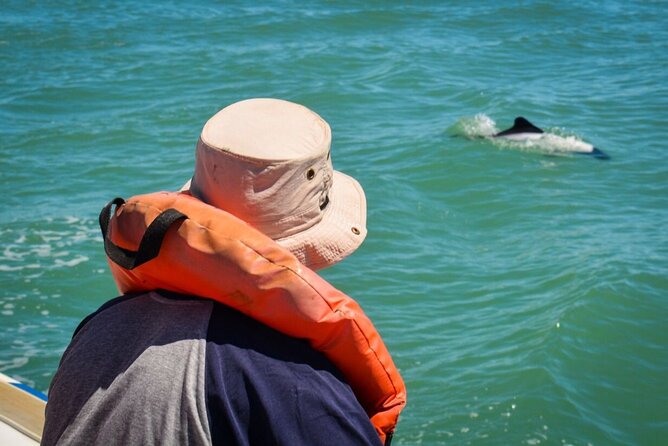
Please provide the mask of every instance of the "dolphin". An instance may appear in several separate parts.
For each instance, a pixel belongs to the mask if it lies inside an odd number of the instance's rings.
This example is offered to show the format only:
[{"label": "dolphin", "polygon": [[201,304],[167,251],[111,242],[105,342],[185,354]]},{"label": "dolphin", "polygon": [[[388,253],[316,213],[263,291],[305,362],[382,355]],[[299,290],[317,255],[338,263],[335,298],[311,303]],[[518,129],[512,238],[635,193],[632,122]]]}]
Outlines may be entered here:
[{"label": "dolphin", "polygon": [[551,143],[558,143],[562,142],[571,147],[569,151],[578,154],[589,155],[601,160],[607,160],[611,157],[604,152],[590,144],[580,141],[568,141],[563,137],[553,134],[546,133],[541,129],[537,127],[523,117],[516,117],[513,126],[505,130],[499,132],[493,135],[494,138],[501,138],[516,141],[523,141],[536,140],[549,137]]}]

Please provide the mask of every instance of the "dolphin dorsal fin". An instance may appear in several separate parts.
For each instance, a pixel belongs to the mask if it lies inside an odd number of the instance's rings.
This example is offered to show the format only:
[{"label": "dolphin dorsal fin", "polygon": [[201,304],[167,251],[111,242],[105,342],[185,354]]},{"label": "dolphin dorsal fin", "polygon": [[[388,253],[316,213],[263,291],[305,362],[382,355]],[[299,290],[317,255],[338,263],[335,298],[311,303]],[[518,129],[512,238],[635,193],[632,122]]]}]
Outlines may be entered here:
[{"label": "dolphin dorsal fin", "polygon": [[544,133],[543,130],[535,126],[529,121],[523,117],[516,117],[514,121],[514,126],[510,129],[516,133]]},{"label": "dolphin dorsal fin", "polygon": [[544,133],[543,130],[533,125],[533,124],[523,117],[516,117],[514,123],[513,129],[519,132],[530,133]]},{"label": "dolphin dorsal fin", "polygon": [[543,130],[533,125],[533,124],[523,117],[516,117],[514,121],[514,125],[510,128],[499,133],[494,136],[501,136],[514,134],[525,133],[544,133]]}]

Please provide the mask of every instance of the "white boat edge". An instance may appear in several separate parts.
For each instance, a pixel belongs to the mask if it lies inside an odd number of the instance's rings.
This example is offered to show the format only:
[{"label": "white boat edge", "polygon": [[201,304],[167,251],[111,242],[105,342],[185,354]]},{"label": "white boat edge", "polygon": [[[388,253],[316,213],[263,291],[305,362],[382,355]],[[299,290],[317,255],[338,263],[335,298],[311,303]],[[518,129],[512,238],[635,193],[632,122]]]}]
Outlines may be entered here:
[{"label": "white boat edge", "polygon": [[46,402],[46,395],[0,372],[0,445],[33,446],[40,443],[44,422],[44,413]]}]

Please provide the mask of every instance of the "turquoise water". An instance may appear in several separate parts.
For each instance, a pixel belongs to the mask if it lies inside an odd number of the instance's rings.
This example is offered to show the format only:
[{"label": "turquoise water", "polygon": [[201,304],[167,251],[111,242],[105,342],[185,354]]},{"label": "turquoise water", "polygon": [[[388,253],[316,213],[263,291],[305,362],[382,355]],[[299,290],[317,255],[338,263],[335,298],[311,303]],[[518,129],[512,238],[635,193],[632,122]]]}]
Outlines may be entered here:
[{"label": "turquoise water", "polygon": [[[112,2],[103,7],[89,2],[2,2],[0,18],[0,210],[0,370],[45,391],[78,320],[116,294],[101,248],[96,219],[100,208],[111,198],[180,187],[192,172],[194,145],[204,122],[221,107],[246,97],[279,97],[306,104],[332,125],[334,166],[358,178],[366,190],[369,206],[369,238],[356,254],[323,275],[359,301],[380,329],[407,383],[410,399],[399,424],[395,444],[508,445],[660,445],[668,442],[668,129],[668,4],[664,2],[565,2],[529,0],[513,6],[485,0],[477,2],[424,2],[414,6],[388,6],[383,2],[321,2],[304,6],[293,2],[205,4]],[[594,144],[613,158],[607,161],[473,137],[483,121],[504,129],[520,114],[553,133]]]}]

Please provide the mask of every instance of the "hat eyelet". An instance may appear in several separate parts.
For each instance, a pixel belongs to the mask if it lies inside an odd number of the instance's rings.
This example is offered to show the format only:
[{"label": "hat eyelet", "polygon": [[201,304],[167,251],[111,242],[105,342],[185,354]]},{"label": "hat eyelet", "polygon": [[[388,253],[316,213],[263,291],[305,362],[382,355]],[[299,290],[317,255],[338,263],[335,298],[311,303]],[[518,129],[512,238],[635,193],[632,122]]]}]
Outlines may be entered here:
[{"label": "hat eyelet", "polygon": [[354,227],[351,227],[351,229],[352,233],[356,235],[360,235],[360,230],[356,227],[352,226]]},{"label": "hat eyelet", "polygon": [[312,180],[315,176],[315,170],[312,168],[311,168],[307,170],[306,175],[307,180]]}]

